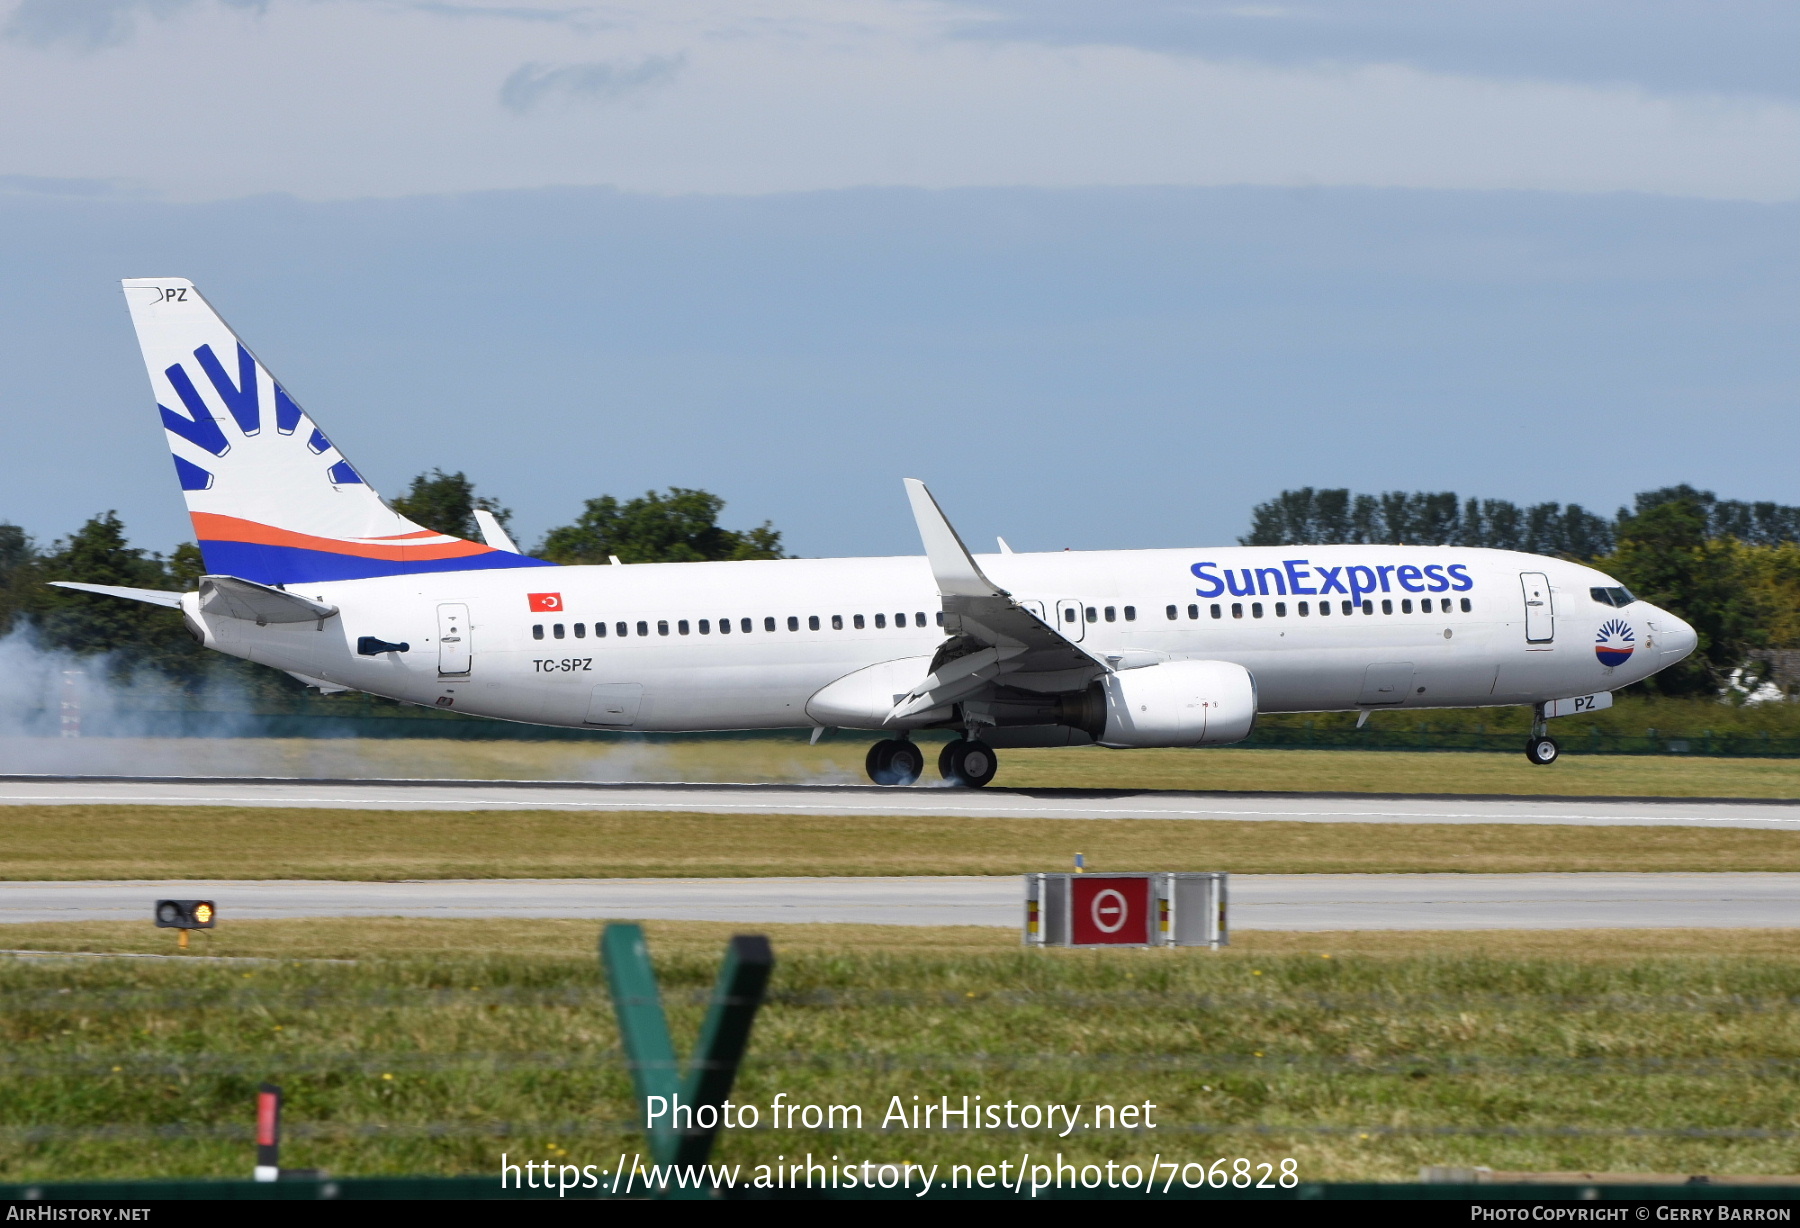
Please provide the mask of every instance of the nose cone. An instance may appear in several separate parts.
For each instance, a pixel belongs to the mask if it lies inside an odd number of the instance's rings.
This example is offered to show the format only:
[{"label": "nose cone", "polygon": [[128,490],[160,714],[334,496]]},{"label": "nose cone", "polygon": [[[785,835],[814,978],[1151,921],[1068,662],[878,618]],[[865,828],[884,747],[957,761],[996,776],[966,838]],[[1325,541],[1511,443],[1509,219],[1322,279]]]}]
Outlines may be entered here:
[{"label": "nose cone", "polygon": [[1653,615],[1648,621],[1654,625],[1657,651],[1657,668],[1672,665],[1691,654],[1697,648],[1697,633],[1688,622],[1658,607],[1652,607]]}]

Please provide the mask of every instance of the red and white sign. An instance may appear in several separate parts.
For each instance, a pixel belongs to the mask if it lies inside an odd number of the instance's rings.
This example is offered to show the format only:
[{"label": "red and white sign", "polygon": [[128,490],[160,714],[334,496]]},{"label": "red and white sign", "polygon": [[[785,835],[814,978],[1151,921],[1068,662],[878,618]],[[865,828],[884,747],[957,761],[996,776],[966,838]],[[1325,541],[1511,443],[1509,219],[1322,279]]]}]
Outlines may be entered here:
[{"label": "red and white sign", "polygon": [[1070,937],[1073,944],[1147,945],[1151,942],[1153,901],[1152,882],[1148,877],[1083,874],[1070,877]]},{"label": "red and white sign", "polygon": [[563,612],[564,608],[560,593],[528,593],[529,609],[534,612],[547,612],[558,613]]}]

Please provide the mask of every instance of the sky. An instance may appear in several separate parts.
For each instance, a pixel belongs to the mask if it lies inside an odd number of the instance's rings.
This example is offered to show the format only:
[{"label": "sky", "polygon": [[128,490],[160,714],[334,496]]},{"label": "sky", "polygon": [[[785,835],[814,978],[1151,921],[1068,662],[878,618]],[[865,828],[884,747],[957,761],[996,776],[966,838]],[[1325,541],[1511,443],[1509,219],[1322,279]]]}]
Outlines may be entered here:
[{"label": "sky", "polygon": [[924,477],[970,540],[1042,549],[1200,544],[1235,538],[1255,501],[1302,484],[1568,500],[1609,512],[1637,490],[1687,480],[1730,496],[1800,503],[1790,461],[1799,425],[1800,8],[1787,2],[1363,0],[1291,4],[666,0],[658,5],[371,0],[0,0],[0,413],[12,462],[0,513],[46,541],[115,506],[141,544],[164,550],[188,532],[116,284],[120,276],[189,275],[385,494],[426,468],[461,469],[514,509],[527,544],[597,495],[684,484],[718,491],[734,526],[771,519],[801,555],[916,551],[898,479]]}]

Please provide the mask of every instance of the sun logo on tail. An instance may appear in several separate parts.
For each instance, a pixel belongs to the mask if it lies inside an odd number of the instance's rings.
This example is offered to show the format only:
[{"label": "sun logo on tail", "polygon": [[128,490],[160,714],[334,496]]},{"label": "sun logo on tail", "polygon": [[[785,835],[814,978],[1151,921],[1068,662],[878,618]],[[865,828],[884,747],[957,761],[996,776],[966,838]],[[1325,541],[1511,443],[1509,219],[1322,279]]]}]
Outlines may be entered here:
[{"label": "sun logo on tail", "polygon": [[1605,666],[1614,668],[1630,661],[1634,649],[1635,635],[1630,625],[1621,619],[1614,618],[1604,622],[1598,631],[1595,650],[1597,658]]}]

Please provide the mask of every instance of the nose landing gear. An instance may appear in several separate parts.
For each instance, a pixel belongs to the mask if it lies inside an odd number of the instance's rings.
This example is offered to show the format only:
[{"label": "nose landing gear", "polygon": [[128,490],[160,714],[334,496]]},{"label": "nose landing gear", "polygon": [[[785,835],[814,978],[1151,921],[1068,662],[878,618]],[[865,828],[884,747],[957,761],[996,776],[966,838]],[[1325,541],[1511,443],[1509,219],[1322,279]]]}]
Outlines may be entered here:
[{"label": "nose landing gear", "polygon": [[1560,754],[1560,745],[1547,734],[1546,704],[1540,703],[1534,706],[1534,717],[1531,732],[1525,747],[1526,758],[1536,765],[1545,766],[1555,762]]},{"label": "nose landing gear", "polygon": [[911,785],[918,779],[924,769],[924,757],[917,747],[908,740],[890,739],[875,743],[870,749],[865,760],[866,773],[873,782],[880,785]]},{"label": "nose landing gear", "polygon": [[992,780],[997,770],[997,758],[992,748],[980,740],[958,740],[948,743],[941,752],[939,759],[939,772],[949,784],[975,788],[984,786]]}]

